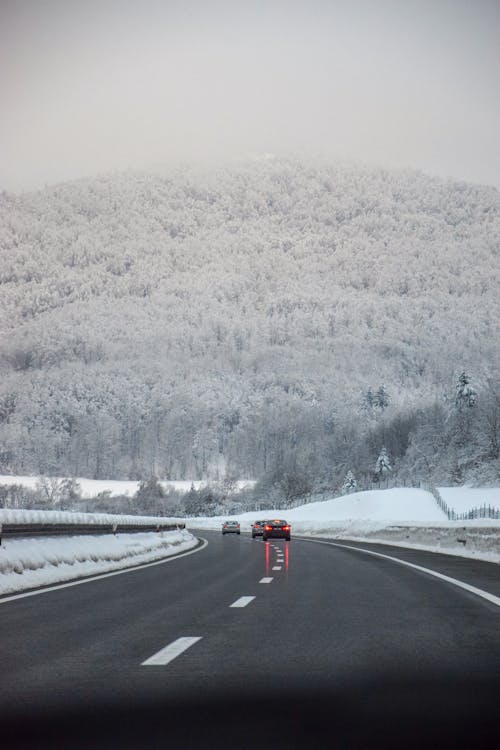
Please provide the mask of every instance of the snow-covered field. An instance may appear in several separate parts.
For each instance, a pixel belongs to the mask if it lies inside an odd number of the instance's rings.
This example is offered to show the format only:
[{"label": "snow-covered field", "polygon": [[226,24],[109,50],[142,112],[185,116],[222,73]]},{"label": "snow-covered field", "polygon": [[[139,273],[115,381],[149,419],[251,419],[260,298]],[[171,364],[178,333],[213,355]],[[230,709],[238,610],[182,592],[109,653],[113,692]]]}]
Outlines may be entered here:
[{"label": "snow-covered field", "polygon": [[[292,525],[292,534],[387,543],[500,562],[500,520],[449,521],[430,492],[416,489],[394,488],[394,489],[360,492],[326,501],[308,504],[284,511],[273,509],[249,512],[229,517],[240,521],[243,531],[248,531],[253,521],[260,518],[286,518]],[[186,523],[190,528],[219,530],[225,518],[220,517],[186,519]]]},{"label": "snow-covered field", "polygon": [[[81,489],[82,498],[91,498],[96,496],[102,492],[110,492],[112,496],[119,495],[126,495],[133,496],[136,492],[139,486],[139,481],[119,480],[96,480],[84,478],[75,478]],[[35,489],[39,480],[39,476],[30,476],[0,475],[0,484],[7,485],[16,484]],[[207,481],[203,480],[173,480],[159,482],[164,488],[172,487],[180,492],[188,492],[192,485],[197,489],[207,485]],[[252,480],[239,480],[235,485],[239,491],[256,483]]]},{"label": "snow-covered field", "polygon": [[30,539],[4,539],[0,551],[0,595],[53,584],[79,578],[111,572],[132,566],[156,561],[192,549],[198,544],[198,540],[186,530],[177,530],[155,533],[142,533],[94,536],[50,537]]},{"label": "snow-covered field", "polygon": [[486,487],[482,488],[462,487],[439,487],[438,490],[442,498],[452,510],[458,513],[467,512],[473,508],[480,507],[489,505],[500,510],[500,488],[492,488]]}]

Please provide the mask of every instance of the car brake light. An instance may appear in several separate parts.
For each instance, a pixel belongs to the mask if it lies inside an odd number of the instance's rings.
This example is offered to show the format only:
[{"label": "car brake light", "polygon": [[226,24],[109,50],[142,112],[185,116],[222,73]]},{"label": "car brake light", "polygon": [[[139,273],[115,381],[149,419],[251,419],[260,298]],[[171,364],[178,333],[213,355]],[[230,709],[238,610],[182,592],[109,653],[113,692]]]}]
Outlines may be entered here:
[{"label": "car brake light", "polygon": [[265,529],[267,531],[273,530],[272,529],[272,527],[271,526],[267,526],[266,524]]},{"label": "car brake light", "polygon": [[290,526],[286,525],[287,526],[283,526],[283,530],[284,530],[288,531],[290,528]]}]

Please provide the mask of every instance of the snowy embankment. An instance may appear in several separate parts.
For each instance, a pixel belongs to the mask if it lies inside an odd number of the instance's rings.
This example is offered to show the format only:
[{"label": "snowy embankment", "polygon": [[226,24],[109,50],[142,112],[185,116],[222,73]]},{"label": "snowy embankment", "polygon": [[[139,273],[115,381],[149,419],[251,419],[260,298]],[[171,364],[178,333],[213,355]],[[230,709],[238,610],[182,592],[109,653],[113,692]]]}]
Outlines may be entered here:
[{"label": "snowy embankment", "polygon": [[93,525],[128,524],[138,526],[148,526],[154,524],[184,524],[184,519],[178,518],[167,518],[156,516],[143,516],[100,513],[88,513],[68,511],[46,510],[30,510],[11,508],[0,508],[0,525],[5,524],[80,524]]},{"label": "snowy embankment", "polygon": [[[5,538],[0,547],[0,595],[114,571],[159,560],[197,547],[198,541],[188,530],[179,529],[172,531],[74,536],[23,538]],[[129,521],[141,524],[160,522],[165,523],[166,519],[146,517],[117,516],[108,514],[75,514],[66,512],[5,510],[0,510],[0,524],[23,523],[125,523]]]},{"label": "snowy embankment", "polygon": [[[240,521],[243,531],[249,531],[252,522],[257,519],[274,518],[286,518],[292,525],[292,535],[318,536],[336,539],[345,539],[378,542],[476,558],[500,563],[500,520],[449,521],[430,492],[418,489],[394,488],[394,489],[359,492],[330,500],[303,505],[286,511],[273,509],[250,512],[230,517]],[[186,524],[192,528],[220,529],[224,517],[186,519]],[[489,501],[500,507],[500,490],[496,489]],[[447,497],[448,504],[452,505],[452,489]]]}]

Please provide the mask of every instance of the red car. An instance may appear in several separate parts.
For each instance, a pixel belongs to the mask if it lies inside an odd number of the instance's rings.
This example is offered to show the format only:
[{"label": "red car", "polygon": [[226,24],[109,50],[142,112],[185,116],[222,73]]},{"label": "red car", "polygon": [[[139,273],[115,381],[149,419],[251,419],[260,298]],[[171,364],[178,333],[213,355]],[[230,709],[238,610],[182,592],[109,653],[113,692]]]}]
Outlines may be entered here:
[{"label": "red car", "polygon": [[284,538],[288,541],[290,541],[291,526],[284,520],[275,519],[266,521],[263,530],[263,542],[270,538]]}]

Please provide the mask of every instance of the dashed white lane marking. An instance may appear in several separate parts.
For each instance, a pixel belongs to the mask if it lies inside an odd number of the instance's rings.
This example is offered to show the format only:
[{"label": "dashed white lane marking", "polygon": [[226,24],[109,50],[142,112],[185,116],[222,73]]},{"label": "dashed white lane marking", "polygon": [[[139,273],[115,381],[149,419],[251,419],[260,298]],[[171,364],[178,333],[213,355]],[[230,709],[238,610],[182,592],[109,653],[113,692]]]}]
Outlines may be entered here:
[{"label": "dashed white lane marking", "polygon": [[244,607],[248,605],[254,598],[255,600],[255,596],[244,596],[237,599],[232,605],[231,603],[230,607]]},{"label": "dashed white lane marking", "polygon": [[173,660],[195,643],[201,639],[201,637],[180,637],[159,651],[142,663],[143,666],[164,666]]},{"label": "dashed white lane marking", "polygon": [[472,593],[500,607],[500,597],[496,596],[478,588],[454,578],[437,572],[431,569],[408,562],[391,556],[357,547],[318,540],[314,540],[314,543],[318,543],[343,548],[349,549],[386,559],[391,561],[428,574]]},{"label": "dashed white lane marking", "polygon": [[272,570],[282,570],[282,566],[274,566],[273,565]]},{"label": "dashed white lane marking", "polygon": [[262,577],[264,578],[260,579],[259,583],[267,584],[271,582],[274,579],[271,577]]}]

